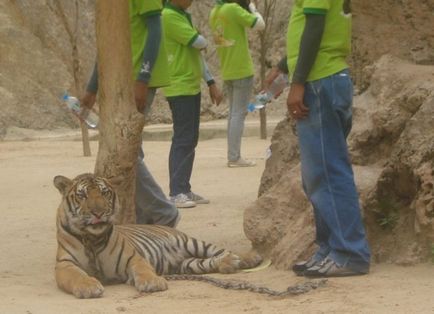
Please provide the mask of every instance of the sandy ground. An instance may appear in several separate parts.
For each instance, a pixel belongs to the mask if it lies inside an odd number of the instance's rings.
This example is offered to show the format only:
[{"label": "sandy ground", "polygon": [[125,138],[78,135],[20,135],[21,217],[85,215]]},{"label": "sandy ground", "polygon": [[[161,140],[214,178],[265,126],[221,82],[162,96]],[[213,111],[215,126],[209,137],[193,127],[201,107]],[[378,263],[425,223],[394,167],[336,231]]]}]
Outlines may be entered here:
[{"label": "sandy ground", "polygon": [[[330,279],[325,287],[300,296],[278,299],[245,291],[229,291],[202,283],[182,281],[170,282],[168,291],[150,294],[139,295],[133,287],[125,285],[107,286],[102,299],[80,300],[59,290],[56,286],[53,274],[56,248],[55,231],[55,212],[61,197],[52,184],[52,178],[59,174],[72,177],[80,173],[92,171],[98,144],[92,141],[93,157],[82,157],[81,143],[77,141],[52,141],[0,142],[0,210],[2,218],[0,232],[0,313],[128,313],[363,313],[434,313],[434,266],[429,264],[406,267],[390,265],[373,265],[371,274],[361,277]],[[246,251],[251,247],[244,235],[242,227],[243,209],[255,200],[264,163],[265,151],[270,142],[251,137],[244,140],[243,147],[246,157],[256,159],[258,167],[245,169],[230,169],[225,166],[226,143],[224,139],[201,141],[198,148],[192,183],[195,191],[210,198],[211,204],[183,210],[179,229],[195,237],[215,243],[236,251]],[[216,277],[245,280],[279,290],[305,280],[287,271],[277,270],[272,266],[262,271]],[[168,183],[167,158],[170,142],[145,142],[144,147],[147,152],[147,164],[166,192]]]}]

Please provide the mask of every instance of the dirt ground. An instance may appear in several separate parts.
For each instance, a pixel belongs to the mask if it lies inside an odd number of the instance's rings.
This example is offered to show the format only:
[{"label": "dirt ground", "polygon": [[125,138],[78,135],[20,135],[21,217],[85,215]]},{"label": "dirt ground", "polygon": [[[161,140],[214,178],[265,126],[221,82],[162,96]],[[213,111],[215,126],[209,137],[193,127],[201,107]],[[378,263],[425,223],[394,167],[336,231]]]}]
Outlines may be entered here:
[{"label": "dirt ground", "polygon": [[[406,267],[385,264],[373,265],[371,273],[367,276],[329,279],[326,286],[303,295],[279,299],[244,291],[229,291],[202,283],[182,281],[170,282],[168,291],[139,295],[133,287],[125,285],[107,286],[103,297],[99,299],[80,300],[59,290],[54,281],[54,268],[56,247],[55,230],[55,213],[61,197],[52,184],[53,176],[60,174],[72,177],[80,173],[93,171],[98,142],[92,142],[93,157],[82,157],[81,143],[77,141],[42,140],[37,141],[0,142],[0,211],[2,218],[0,232],[0,313],[48,314],[53,313],[204,313],[424,313],[434,313],[434,265],[428,264]],[[244,236],[242,226],[244,208],[255,200],[269,142],[252,137],[243,140],[244,157],[256,159],[258,166],[254,168],[230,169],[225,166],[226,142],[223,138],[199,142],[192,182],[194,191],[211,198],[211,204],[183,210],[179,229],[195,237],[212,242],[236,251],[247,251],[251,244]],[[263,271],[215,277],[244,280],[278,290],[305,281],[288,271],[277,270],[271,266]],[[148,142],[143,144],[147,153],[146,163],[166,192],[168,181],[167,159],[170,142]]]}]

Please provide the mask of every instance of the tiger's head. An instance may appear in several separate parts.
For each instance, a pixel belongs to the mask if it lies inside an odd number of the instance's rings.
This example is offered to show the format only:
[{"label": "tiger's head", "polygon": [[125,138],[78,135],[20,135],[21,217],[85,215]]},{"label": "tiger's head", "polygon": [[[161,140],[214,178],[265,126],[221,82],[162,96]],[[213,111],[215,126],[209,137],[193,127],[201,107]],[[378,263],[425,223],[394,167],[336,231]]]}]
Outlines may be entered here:
[{"label": "tiger's head", "polygon": [[54,185],[60,192],[62,196],[62,200],[58,210],[58,222],[64,227],[79,235],[89,235],[98,236],[108,230],[116,221],[117,214],[119,213],[119,202],[111,182],[107,179],[99,177],[89,173],[79,175],[72,180],[63,176],[56,176],[53,181]]}]

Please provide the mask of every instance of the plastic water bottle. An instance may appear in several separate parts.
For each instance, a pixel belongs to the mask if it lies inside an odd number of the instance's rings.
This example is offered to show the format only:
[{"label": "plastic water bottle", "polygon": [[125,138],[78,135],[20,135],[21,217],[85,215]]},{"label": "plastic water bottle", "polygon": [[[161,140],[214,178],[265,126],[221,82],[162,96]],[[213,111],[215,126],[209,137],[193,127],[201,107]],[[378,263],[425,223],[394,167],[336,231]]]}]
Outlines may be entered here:
[{"label": "plastic water bottle", "polygon": [[85,107],[81,107],[80,105],[80,101],[75,97],[71,96],[66,93],[65,93],[63,97],[64,98],[62,98],[66,105],[76,116],[85,121],[85,122],[90,128],[94,129],[98,126],[99,119],[98,115],[93,111]]},{"label": "plastic water bottle", "polygon": [[259,109],[264,108],[266,104],[272,100],[275,96],[280,94],[289,84],[288,74],[281,73],[276,77],[267,89],[263,91],[256,95],[254,102],[248,105],[248,112],[252,112]]}]

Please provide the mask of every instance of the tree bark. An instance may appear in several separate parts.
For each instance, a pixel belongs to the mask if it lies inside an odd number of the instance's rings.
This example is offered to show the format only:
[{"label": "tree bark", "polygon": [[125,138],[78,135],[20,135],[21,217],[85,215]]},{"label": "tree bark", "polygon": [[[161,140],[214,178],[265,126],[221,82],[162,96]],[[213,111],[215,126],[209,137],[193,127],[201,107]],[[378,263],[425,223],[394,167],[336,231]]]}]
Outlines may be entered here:
[{"label": "tree bark", "polygon": [[99,147],[94,174],[108,178],[115,177],[122,178],[120,185],[116,187],[122,211],[118,220],[119,223],[135,223],[135,201],[134,203],[136,166],[139,145],[141,145],[141,134],[144,124],[144,117],[137,112],[134,101],[133,88],[130,34],[128,1],[110,0],[96,0],[96,29],[98,57],[100,117],[99,128]]},{"label": "tree bark", "polygon": [[[264,19],[265,25],[265,29],[261,32],[259,36],[260,40],[260,54],[259,58],[260,64],[260,73],[261,87],[263,87],[264,83],[266,68],[266,57],[268,54],[269,47],[271,47],[271,41],[274,36],[270,36],[273,30],[273,18],[276,7],[277,0],[265,0],[261,2],[262,15]],[[267,139],[267,127],[266,106],[260,110],[259,119],[260,117],[260,139]]]},{"label": "tree bark", "polygon": [[[78,38],[78,24],[80,13],[78,0],[74,1],[74,16],[72,24],[72,28],[68,20],[68,19],[64,9],[60,1],[54,1],[52,6],[48,4],[59,16],[64,26],[70,42],[72,49],[72,72],[74,80],[75,94],[80,90],[80,61],[77,42]],[[91,152],[89,140],[89,132],[86,124],[82,121],[80,121],[80,125],[82,137],[83,153],[85,157],[91,156]]]}]

